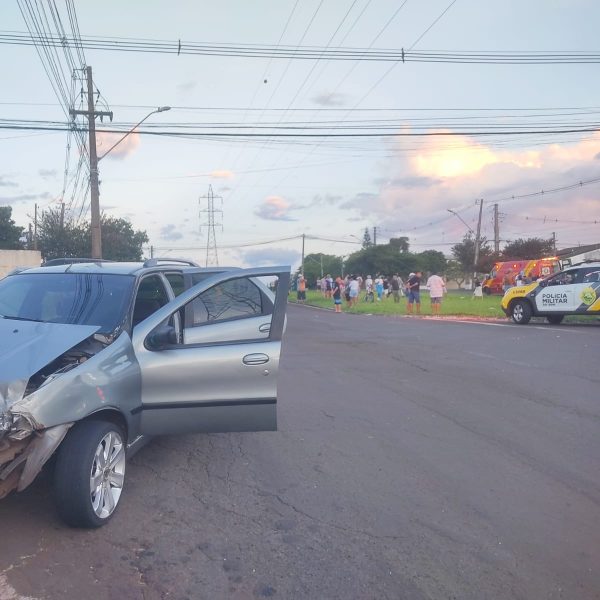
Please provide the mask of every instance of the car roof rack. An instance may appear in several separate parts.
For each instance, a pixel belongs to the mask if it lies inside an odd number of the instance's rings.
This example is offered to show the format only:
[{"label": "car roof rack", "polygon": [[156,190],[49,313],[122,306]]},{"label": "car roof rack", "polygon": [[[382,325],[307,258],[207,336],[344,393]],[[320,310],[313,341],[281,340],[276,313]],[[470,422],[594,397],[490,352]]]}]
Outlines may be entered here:
[{"label": "car roof rack", "polygon": [[157,266],[160,264],[184,264],[190,266],[197,267],[201,266],[193,261],[187,259],[171,258],[168,257],[164,258],[157,257],[148,259],[142,264],[144,268]]},{"label": "car roof rack", "polygon": [[64,257],[62,258],[57,258],[46,261],[42,263],[41,267],[66,265],[80,263],[92,263],[115,262],[106,259],[90,258],[72,257],[68,258]]}]

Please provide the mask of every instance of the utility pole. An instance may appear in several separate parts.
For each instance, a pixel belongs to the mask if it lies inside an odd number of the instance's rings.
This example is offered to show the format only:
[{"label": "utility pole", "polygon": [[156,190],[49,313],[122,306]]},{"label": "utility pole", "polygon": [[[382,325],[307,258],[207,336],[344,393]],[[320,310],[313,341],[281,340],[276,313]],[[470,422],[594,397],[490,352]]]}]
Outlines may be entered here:
[{"label": "utility pole", "polygon": [[479,200],[480,207],[479,210],[479,215],[475,241],[475,248],[474,267],[474,271],[475,275],[476,275],[479,258],[480,248],[480,238],[482,217],[483,199]]},{"label": "utility pole", "polygon": [[552,233],[553,251],[555,255],[556,253],[556,232],[552,232]]},{"label": "utility pole", "polygon": [[108,116],[112,122],[113,112],[99,111],[95,111],[92,71],[92,66],[86,66],[88,111],[82,111],[71,109],[69,111],[72,116],[81,115],[86,116],[88,120],[89,146],[90,178],[91,239],[92,258],[102,259],[101,229],[100,218],[99,195],[98,159],[97,155],[96,143],[95,120],[97,116],[103,117]]},{"label": "utility pole", "polygon": [[500,254],[499,253],[499,246],[500,242],[499,235],[499,221],[498,204],[494,204],[494,250],[496,255]]},{"label": "utility pole", "polygon": [[34,224],[33,245],[33,249],[37,251],[37,220],[38,222],[37,215],[38,207],[37,202],[34,206]]},{"label": "utility pole", "polygon": [[301,273],[303,277],[304,275],[304,271],[305,251],[305,235],[303,232],[302,237],[302,250],[301,269]]},{"label": "utility pole", "polygon": [[218,255],[215,228],[215,225],[220,225],[222,228],[222,223],[215,223],[215,213],[217,212],[222,214],[222,209],[214,209],[214,199],[217,198],[222,201],[222,196],[215,197],[213,192],[212,185],[209,185],[207,196],[202,196],[199,200],[206,199],[207,201],[207,208],[200,211],[202,213],[206,213],[207,217],[207,222],[200,225],[200,227],[206,227],[208,234],[207,243],[206,266],[214,265],[218,267]]},{"label": "utility pole", "polygon": [[60,230],[62,231],[64,228],[64,220],[65,204],[63,200],[61,203],[60,223]]},{"label": "utility pole", "polygon": [[373,228],[373,245],[376,246],[377,244],[377,228],[375,225]]}]

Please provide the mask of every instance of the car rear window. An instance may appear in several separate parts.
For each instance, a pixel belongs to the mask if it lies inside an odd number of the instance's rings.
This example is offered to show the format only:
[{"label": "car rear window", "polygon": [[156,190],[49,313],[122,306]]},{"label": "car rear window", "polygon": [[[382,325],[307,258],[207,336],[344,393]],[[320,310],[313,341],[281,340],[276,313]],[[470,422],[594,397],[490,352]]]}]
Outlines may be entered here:
[{"label": "car rear window", "polygon": [[110,333],[123,321],[131,296],[135,278],[127,275],[76,273],[26,273],[7,277],[0,281],[0,315],[5,317],[56,323],[94,325],[99,326],[102,333]]}]

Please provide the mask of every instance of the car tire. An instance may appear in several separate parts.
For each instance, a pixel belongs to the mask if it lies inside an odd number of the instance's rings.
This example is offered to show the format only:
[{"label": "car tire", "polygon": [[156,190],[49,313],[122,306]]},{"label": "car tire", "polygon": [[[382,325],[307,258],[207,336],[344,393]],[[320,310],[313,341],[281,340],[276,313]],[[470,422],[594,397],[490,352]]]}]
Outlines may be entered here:
[{"label": "car tire", "polygon": [[126,436],[119,426],[106,421],[96,420],[79,422],[70,430],[58,451],[54,477],[54,495],[58,514],[65,523],[73,527],[90,528],[100,527],[109,521],[116,511],[123,487],[126,462]]},{"label": "car tire", "polygon": [[551,324],[556,325],[560,324],[563,320],[564,319],[564,315],[550,315],[546,317],[547,321]]},{"label": "car tire", "polygon": [[521,300],[517,300],[512,303],[510,311],[512,319],[515,323],[520,324],[527,324],[530,320],[532,316],[532,308],[528,301]]}]

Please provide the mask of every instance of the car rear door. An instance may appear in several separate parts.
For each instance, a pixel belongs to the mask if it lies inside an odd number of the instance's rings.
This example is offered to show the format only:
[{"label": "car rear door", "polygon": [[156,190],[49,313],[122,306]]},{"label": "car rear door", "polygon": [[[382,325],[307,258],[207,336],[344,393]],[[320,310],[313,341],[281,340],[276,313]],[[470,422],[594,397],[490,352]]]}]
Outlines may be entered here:
[{"label": "car rear door", "polygon": [[[192,432],[257,431],[276,429],[277,378],[290,274],[289,266],[268,268],[231,270],[213,275],[187,290],[137,326],[132,339],[142,377],[140,432],[152,435]],[[222,328],[223,323],[217,316],[225,314],[230,322],[237,322],[243,333],[244,322],[256,319],[255,310],[243,311],[242,305],[249,304],[252,309],[253,298],[235,297],[235,293],[252,290],[258,278],[274,278],[277,282],[277,290],[270,314],[260,314],[268,325],[268,333],[257,331],[255,335],[232,335],[231,330]],[[201,326],[207,330],[204,338],[187,339],[171,326],[179,323],[171,316],[182,310],[188,311],[192,303],[208,304],[214,318]]]}]

